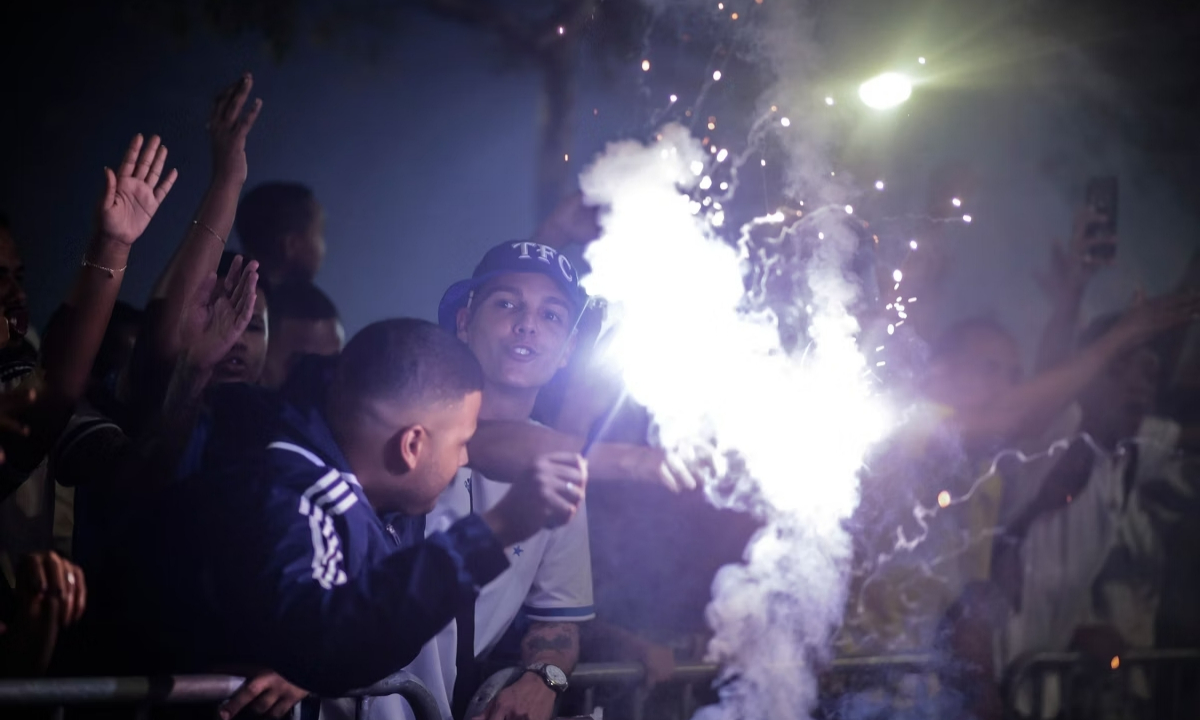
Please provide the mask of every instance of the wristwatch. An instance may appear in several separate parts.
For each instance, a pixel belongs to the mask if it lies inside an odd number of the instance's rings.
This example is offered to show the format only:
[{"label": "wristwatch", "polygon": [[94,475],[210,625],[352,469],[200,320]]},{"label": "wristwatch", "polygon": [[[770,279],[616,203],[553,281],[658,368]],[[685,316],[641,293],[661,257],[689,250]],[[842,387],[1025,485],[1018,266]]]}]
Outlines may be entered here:
[{"label": "wristwatch", "polygon": [[558,667],[551,664],[538,662],[531,664],[526,667],[526,672],[533,672],[539,675],[548,687],[560,695],[568,689],[568,679],[565,673]]}]

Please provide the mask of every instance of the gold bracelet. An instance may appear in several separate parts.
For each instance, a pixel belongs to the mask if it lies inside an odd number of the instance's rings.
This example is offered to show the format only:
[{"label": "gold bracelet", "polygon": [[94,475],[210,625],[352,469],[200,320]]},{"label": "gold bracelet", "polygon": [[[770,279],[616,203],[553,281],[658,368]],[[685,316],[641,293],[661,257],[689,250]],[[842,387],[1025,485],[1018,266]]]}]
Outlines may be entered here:
[{"label": "gold bracelet", "polygon": [[113,269],[95,263],[87,259],[86,254],[82,258],[81,266],[94,268],[105,272],[109,278],[115,278],[117,273],[124,273],[128,266],[123,267],[119,269]]},{"label": "gold bracelet", "polygon": [[217,239],[224,245],[226,244],[226,239],[223,238],[210,227],[205,224],[200,222],[197,218],[192,221],[194,226],[197,226],[206,230],[213,236]]}]

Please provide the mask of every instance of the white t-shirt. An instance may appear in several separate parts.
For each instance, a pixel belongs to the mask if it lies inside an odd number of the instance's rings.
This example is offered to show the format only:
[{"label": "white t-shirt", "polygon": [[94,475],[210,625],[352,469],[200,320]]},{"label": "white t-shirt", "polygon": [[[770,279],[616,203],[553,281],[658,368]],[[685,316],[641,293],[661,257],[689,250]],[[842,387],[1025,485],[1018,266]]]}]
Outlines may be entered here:
[{"label": "white t-shirt", "polygon": [[[581,622],[594,618],[590,547],[585,503],[569,523],[553,530],[544,530],[506,549],[511,567],[482,589],[476,603],[474,654],[478,657],[493,649],[522,609],[534,622]],[[483,513],[495,506],[509,490],[510,484],[493,481],[468,468],[463,468],[440,498],[434,511],[427,517],[426,534],[445,530],[454,522],[472,512]],[[437,701],[444,720],[451,720],[450,706],[456,674],[457,624],[452,622],[424,646],[419,656],[405,669],[422,681]],[[398,696],[380,697],[373,703],[370,714],[371,720],[411,720],[413,716],[406,702]],[[328,703],[323,709],[323,717],[334,720],[353,708],[348,706],[335,713]]]}]

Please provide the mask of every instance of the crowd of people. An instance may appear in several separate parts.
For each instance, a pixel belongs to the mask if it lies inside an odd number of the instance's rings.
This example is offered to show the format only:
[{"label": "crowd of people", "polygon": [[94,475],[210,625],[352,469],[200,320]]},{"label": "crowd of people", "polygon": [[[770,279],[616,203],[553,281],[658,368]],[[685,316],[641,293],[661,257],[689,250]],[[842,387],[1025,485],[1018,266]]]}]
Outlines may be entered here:
[{"label": "crowd of people", "polygon": [[[303,184],[272,182],[247,191],[246,144],[261,109],[247,74],[217,96],[207,128],[213,155],[210,183],[173,257],[140,310],[116,300],[132,251],[177,179],[160,138],[136,136],[107,182],[75,283],[39,337],[30,325],[19,246],[7,219],[0,223],[0,441],[0,548],[7,582],[0,585],[0,674],[14,677],[225,672],[248,678],[219,711],[281,717],[298,704],[331,719],[354,711],[336,698],[407,668],[430,690],[444,719],[461,718],[489,667],[518,666],[524,671],[482,711],[484,720],[550,719],[580,659],[639,661],[649,686],[670,678],[677,661],[703,657],[705,601],[715,569],[736,559],[759,525],[753,515],[711,507],[704,499],[702,472],[655,446],[649,414],[628,402],[584,460],[579,453],[622,391],[611,373],[593,362],[604,321],[604,304],[586,296],[564,247],[596,238],[595,210],[571,198],[529,238],[498,243],[437,303],[437,322],[400,318],[371,323],[347,341],[335,303],[313,282],[325,257],[324,208]],[[1187,325],[1200,309],[1190,268],[1179,291],[1094,320],[1080,333],[1082,299],[1090,278],[1104,267],[1089,249],[1114,240],[1088,210],[1054,267],[1053,306],[1033,371],[1025,373],[1013,334],[989,316],[962,320],[933,339],[901,327],[898,338],[916,348],[909,418],[871,457],[863,472],[863,503],[848,525],[856,550],[845,623],[834,643],[846,655],[933,651],[947,660],[937,673],[976,717],[997,717],[997,678],[1004,665],[1029,651],[1074,649],[1113,659],[1126,648],[1198,643],[1190,524],[1196,496],[1190,461],[1198,437],[1189,399],[1199,384]],[[904,271],[935,295],[939,256],[933,241]],[[372,717],[399,720],[412,712],[398,695],[375,703]],[[860,317],[866,339],[883,331],[882,313]]]}]

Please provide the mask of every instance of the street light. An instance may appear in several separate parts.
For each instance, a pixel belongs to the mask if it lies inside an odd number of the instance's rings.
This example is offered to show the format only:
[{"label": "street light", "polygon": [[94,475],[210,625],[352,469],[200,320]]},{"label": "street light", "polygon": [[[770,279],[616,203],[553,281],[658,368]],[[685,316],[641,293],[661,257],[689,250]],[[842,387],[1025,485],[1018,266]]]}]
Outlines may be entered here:
[{"label": "street light", "polygon": [[863,103],[874,109],[886,109],[894,107],[902,103],[911,97],[912,91],[912,84],[910,79],[901,73],[887,72],[868,80],[859,87],[859,96]]}]

